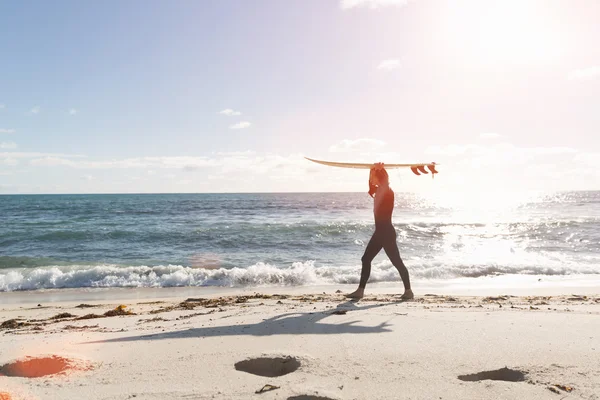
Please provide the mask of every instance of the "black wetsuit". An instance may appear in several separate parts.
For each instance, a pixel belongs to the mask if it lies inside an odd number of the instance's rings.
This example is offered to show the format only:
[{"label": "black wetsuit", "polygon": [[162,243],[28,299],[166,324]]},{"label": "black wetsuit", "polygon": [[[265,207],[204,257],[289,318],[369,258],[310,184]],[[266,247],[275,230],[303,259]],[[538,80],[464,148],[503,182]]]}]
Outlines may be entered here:
[{"label": "black wetsuit", "polygon": [[362,265],[361,278],[359,288],[365,288],[370,275],[372,261],[380,251],[383,248],[389,259],[399,272],[403,282],[405,289],[410,289],[410,284],[408,271],[400,256],[396,240],[397,237],[395,229],[392,224],[392,214],[394,206],[394,193],[390,188],[385,194],[375,214],[375,230],[365,250],[362,260]]}]

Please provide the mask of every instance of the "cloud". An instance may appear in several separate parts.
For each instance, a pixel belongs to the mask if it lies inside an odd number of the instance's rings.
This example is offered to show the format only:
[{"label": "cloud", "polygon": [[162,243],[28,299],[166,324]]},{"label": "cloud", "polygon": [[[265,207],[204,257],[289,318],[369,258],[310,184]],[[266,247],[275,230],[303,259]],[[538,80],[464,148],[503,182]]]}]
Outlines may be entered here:
[{"label": "cloud", "polygon": [[39,113],[41,109],[39,106],[34,106],[29,112],[30,114],[34,114],[34,115]]},{"label": "cloud", "polygon": [[213,152],[212,154],[219,156],[249,156],[257,154],[256,153],[256,152],[251,150],[247,150],[245,151],[240,151],[220,152]]},{"label": "cloud", "polygon": [[80,155],[62,154],[52,153],[30,152],[15,152],[13,151],[9,152],[3,151],[5,152],[0,152],[0,165],[7,165],[14,166],[19,164],[18,160],[23,159],[33,159],[41,157],[55,157],[74,158],[83,158],[84,156]]},{"label": "cloud", "polygon": [[241,115],[241,112],[237,111],[235,111],[232,109],[225,109],[221,111],[218,113],[223,115],[230,116],[237,116]]},{"label": "cloud", "polygon": [[336,144],[332,145],[329,149],[330,152],[341,153],[353,152],[360,151],[372,151],[380,148],[384,146],[385,142],[377,139],[363,138],[352,140],[346,139]]},{"label": "cloud", "polygon": [[[99,184],[93,189],[100,192],[151,191],[181,192],[182,188],[175,183],[181,180],[187,180],[192,183],[184,190],[195,192],[209,184],[208,177],[215,176],[219,178],[210,182],[210,191],[247,191],[251,192],[262,191],[278,191],[283,183],[289,191],[292,186],[294,191],[302,190],[307,187],[305,179],[308,170],[313,166],[299,154],[284,156],[273,154],[232,154],[223,156],[212,155],[208,157],[143,157],[127,159],[90,161],[86,159],[73,159],[47,158],[32,161],[35,166],[41,167],[45,170],[49,168],[68,168],[81,172],[77,175],[89,174],[96,177],[92,169],[106,168],[107,177],[111,173],[121,177],[127,175],[144,176],[134,183],[130,182],[122,185],[116,181],[109,182],[99,179],[93,180]],[[145,173],[149,167],[156,171],[158,176],[165,177],[165,179],[148,178]],[[201,173],[190,172],[182,175],[194,165],[206,166]],[[340,189],[340,180],[327,186],[327,190],[333,191]],[[80,191],[85,189],[79,188],[75,182],[69,182],[73,186],[65,191]],[[321,174],[332,174],[326,167],[317,173]],[[37,191],[55,190],[46,187]]]},{"label": "cloud", "polygon": [[[574,157],[579,153],[577,149],[559,146],[541,147],[521,147],[508,143],[495,143],[487,145],[467,144],[455,144],[443,146],[433,146],[426,149],[425,154],[432,156],[431,160],[443,165],[449,165],[455,174],[462,175],[462,179],[475,179],[480,181],[473,181],[473,185],[486,184],[485,179],[493,178],[489,182],[499,182],[498,185],[505,184],[510,185],[517,184],[525,187],[529,185],[540,184],[544,179],[536,180],[535,171],[542,170],[544,176],[557,169],[559,165],[570,166]],[[546,184],[557,185],[556,181]]]},{"label": "cloud", "polygon": [[562,190],[599,189],[600,175],[595,166],[598,154],[586,153],[581,149],[563,146],[521,146],[504,142],[490,141],[477,144],[453,144],[442,146],[433,146],[426,149],[425,158],[439,163],[440,179],[435,185],[442,185],[449,191],[465,192],[461,195],[466,198],[470,194],[504,192],[497,198],[507,200],[506,194],[515,191],[529,192],[534,191],[548,192]]},{"label": "cloud", "polygon": [[14,158],[10,157],[4,157],[0,156],[0,165],[13,166],[15,166],[19,164],[18,160]]},{"label": "cloud", "polygon": [[[11,188],[4,191],[54,192],[71,193],[92,190],[99,193],[120,192],[261,192],[310,191],[314,192],[363,191],[368,175],[355,170],[325,167],[307,161],[298,153],[284,155],[249,151],[214,151],[197,157],[177,156],[105,159],[55,155],[46,154],[23,162],[17,158],[4,161],[7,166],[20,161],[22,166],[32,161],[39,167],[28,167],[29,183],[40,185],[29,188]],[[469,197],[479,204],[479,195],[501,193],[494,201],[501,202],[511,198],[510,190],[568,190],[580,188],[597,188],[600,172],[594,167],[599,154],[586,153],[567,147],[520,147],[510,144],[493,141],[476,144],[457,144],[427,149],[431,153],[435,153],[436,157],[423,157],[426,161],[438,161],[440,174],[435,180],[416,177],[408,170],[402,169],[390,171],[394,183],[402,184],[402,190],[429,193],[456,193],[459,203]],[[353,148],[368,144],[384,148],[378,151],[392,151],[383,142],[373,139],[344,140],[338,145]],[[4,156],[15,155],[31,158],[32,153],[0,152],[0,171]],[[408,157],[401,154],[386,153],[386,159],[399,161]],[[45,174],[51,168],[60,168],[62,173]],[[93,182],[87,183],[87,176],[94,177]],[[421,161],[421,157],[413,153],[414,159]],[[200,167],[199,172],[186,172]],[[4,167],[5,171],[13,172],[10,167]],[[177,185],[182,181],[187,181],[185,185]],[[147,174],[150,169],[155,175]]]},{"label": "cloud", "polygon": [[600,66],[594,66],[587,68],[574,70],[568,74],[568,80],[587,80],[596,78],[600,78]]},{"label": "cloud", "polygon": [[0,149],[13,149],[17,148],[17,144],[13,142],[0,142]]},{"label": "cloud", "polygon": [[499,144],[486,146],[474,144],[453,144],[442,146],[431,146],[425,150],[425,154],[453,157],[464,156],[489,156],[490,158],[501,156],[502,162],[508,162],[513,163],[509,160],[516,160],[515,162],[521,160],[524,155],[530,157],[550,155],[555,155],[574,154],[578,152],[576,149],[562,146],[546,147],[518,147],[508,143],[503,143]]},{"label": "cloud", "polygon": [[407,4],[410,0],[341,0],[340,5],[343,10],[361,7],[367,7],[373,9],[388,6],[403,6]]},{"label": "cloud", "polygon": [[574,158],[574,162],[577,164],[582,164],[585,166],[590,167],[595,169],[597,165],[597,163],[600,158],[600,152],[596,152],[598,153],[581,153],[577,154]]},{"label": "cloud", "polygon": [[[300,155],[293,155],[286,157],[273,154],[266,154],[258,155],[252,152],[245,153],[222,153],[225,155],[214,155],[210,157],[169,156],[161,157],[140,157],[132,158],[94,161],[86,159],[67,158],[50,155],[32,159],[28,162],[31,166],[48,168],[55,167],[64,167],[83,170],[88,169],[102,170],[117,169],[128,170],[141,169],[146,170],[150,169],[154,170],[165,169],[193,172],[201,168],[209,169],[234,177],[240,174],[250,174],[254,176],[267,173],[276,175],[293,177],[303,175],[311,165]],[[0,163],[2,160],[2,153],[0,153]],[[180,175],[173,175],[174,179]]]},{"label": "cloud", "polygon": [[230,129],[245,129],[250,127],[252,123],[245,121],[235,124],[230,126]]},{"label": "cloud", "polygon": [[17,132],[13,129],[0,129],[0,134],[2,133],[11,134]]},{"label": "cloud", "polygon": [[0,109],[4,109],[5,107],[5,105],[4,104],[0,104]]},{"label": "cloud", "polygon": [[73,167],[78,164],[72,160],[63,158],[50,156],[47,156],[42,158],[37,158],[30,161],[30,165],[37,166],[43,166],[47,167],[58,166],[69,166]]},{"label": "cloud", "polygon": [[481,154],[485,151],[486,147],[473,144],[465,144],[461,145],[457,144],[449,144],[451,145],[437,146],[430,146],[425,150],[425,154],[432,155],[437,155],[453,157],[463,155],[467,153],[477,154]]},{"label": "cloud", "polygon": [[75,115],[79,112],[76,109],[72,108],[68,111],[69,115]]},{"label": "cloud", "polygon": [[41,157],[32,159],[29,164],[33,166],[51,167],[62,166],[83,169],[110,169],[157,168],[178,169],[193,170],[202,167],[208,167],[219,165],[215,161],[206,157],[190,157],[186,156],[164,157],[140,157],[115,160],[92,161],[85,159],[71,159],[55,155],[46,155]]},{"label": "cloud", "polygon": [[488,133],[484,133],[480,134],[480,138],[487,139],[494,139],[503,137],[504,136],[497,133],[490,132]]},{"label": "cloud", "polygon": [[86,156],[74,154],[51,153],[33,152],[0,152],[0,158],[7,157],[23,159],[43,157],[54,157],[75,158],[83,158]]},{"label": "cloud", "polygon": [[544,147],[522,148],[522,149],[533,154],[538,155],[553,155],[574,154],[579,152],[576,149],[564,146],[554,146],[552,147]]},{"label": "cloud", "polygon": [[389,59],[381,62],[377,67],[378,70],[391,70],[396,69],[400,67],[400,61],[396,59]]}]

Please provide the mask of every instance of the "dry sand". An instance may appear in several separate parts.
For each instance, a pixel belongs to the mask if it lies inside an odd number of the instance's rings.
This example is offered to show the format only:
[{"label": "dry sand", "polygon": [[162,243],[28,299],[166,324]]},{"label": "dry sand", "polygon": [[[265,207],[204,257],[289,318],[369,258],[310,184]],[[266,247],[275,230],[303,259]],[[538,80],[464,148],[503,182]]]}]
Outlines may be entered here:
[{"label": "dry sand", "polygon": [[[0,371],[5,375],[38,375],[50,372],[58,373],[40,377],[0,376],[0,399],[342,399],[600,399],[600,295],[578,295],[484,296],[419,294],[414,301],[402,302],[383,286],[359,302],[347,302],[338,291],[350,292],[351,286],[316,291],[313,287],[300,290],[274,289],[231,293],[214,291],[202,297],[135,300],[140,291],[130,290],[130,300],[109,301],[29,303],[4,302],[0,309]],[[44,362],[32,358],[46,357]]]}]

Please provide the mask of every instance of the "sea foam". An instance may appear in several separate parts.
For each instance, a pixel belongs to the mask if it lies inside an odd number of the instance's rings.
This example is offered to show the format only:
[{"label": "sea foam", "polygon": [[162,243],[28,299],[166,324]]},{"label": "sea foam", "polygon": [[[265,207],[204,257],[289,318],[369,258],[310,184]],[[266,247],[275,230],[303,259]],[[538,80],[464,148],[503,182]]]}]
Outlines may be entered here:
[{"label": "sea foam", "polygon": [[[262,263],[258,263],[246,268],[231,268],[207,269],[176,265],[141,266],[91,265],[52,266],[33,268],[6,269],[0,271],[0,288],[1,292],[24,290],[73,288],[101,288],[211,286],[238,287],[269,286],[293,286],[339,284],[357,284],[360,278],[360,266],[315,266],[314,261],[294,262],[289,268]],[[570,265],[557,263],[553,266],[543,265],[525,265],[513,266],[491,265],[448,265],[440,261],[428,261],[412,266],[408,264],[411,277],[423,279],[470,277],[513,274],[530,275],[553,275],[598,274],[597,269],[592,266]],[[373,263],[369,282],[400,282],[399,274],[388,260]]]}]

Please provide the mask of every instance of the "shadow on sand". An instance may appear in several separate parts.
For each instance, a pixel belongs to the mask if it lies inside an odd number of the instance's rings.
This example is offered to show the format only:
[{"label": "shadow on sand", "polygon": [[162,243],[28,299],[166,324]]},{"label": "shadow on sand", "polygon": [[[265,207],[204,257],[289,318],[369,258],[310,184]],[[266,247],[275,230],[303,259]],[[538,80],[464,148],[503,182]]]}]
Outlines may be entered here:
[{"label": "shadow on sand", "polygon": [[398,304],[403,301],[380,304],[376,304],[360,307],[352,300],[338,305],[336,309],[322,312],[298,313],[285,313],[254,324],[240,324],[223,326],[192,328],[185,330],[153,334],[124,337],[83,343],[84,344],[139,341],[150,340],[193,338],[228,336],[240,336],[244,335],[257,336],[284,335],[309,334],[358,334],[392,332],[387,321],[375,326],[364,326],[356,325],[357,321],[348,321],[341,323],[332,323],[320,322],[326,318],[344,318],[345,314],[341,315],[335,314],[341,312],[351,312],[389,306]]}]

